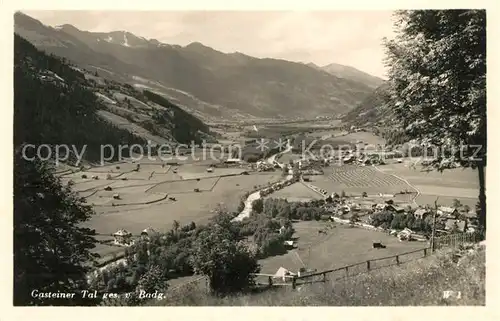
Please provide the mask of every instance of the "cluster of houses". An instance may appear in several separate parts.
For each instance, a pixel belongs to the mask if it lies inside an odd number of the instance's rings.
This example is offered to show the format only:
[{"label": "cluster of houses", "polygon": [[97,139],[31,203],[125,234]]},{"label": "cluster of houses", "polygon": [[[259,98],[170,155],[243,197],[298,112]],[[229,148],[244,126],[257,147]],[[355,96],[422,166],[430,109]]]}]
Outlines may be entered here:
[{"label": "cluster of houses", "polygon": [[[433,214],[432,209],[428,207],[419,207],[413,210],[411,204],[396,204],[392,199],[384,202],[378,203],[363,198],[359,199],[348,199],[336,197],[331,197],[331,202],[328,202],[325,206],[328,211],[335,217],[341,218],[350,213],[358,213],[359,216],[367,215],[369,221],[372,215],[383,211],[395,214],[401,214],[412,215],[417,219],[425,220],[428,216]],[[441,224],[445,228],[436,230],[438,233],[463,232],[474,232],[477,228],[477,216],[476,212],[466,210],[462,208],[449,207],[445,206],[441,206],[437,208],[436,217],[436,222]],[[411,230],[407,229],[398,233],[392,232],[401,239],[411,239],[410,235],[415,235]]]},{"label": "cluster of houses", "polygon": [[351,150],[343,151],[338,155],[334,156],[331,156],[327,159],[325,159],[325,163],[329,164],[333,161],[336,163],[340,162],[343,164],[351,164],[360,166],[377,165],[384,165],[386,159],[397,159],[397,162],[401,163],[403,155],[400,153],[392,151],[363,151],[361,146],[361,148],[353,148],[362,150],[355,152]]},{"label": "cluster of houses", "polygon": [[314,155],[314,158],[306,159],[302,159],[298,161],[299,167],[302,170],[307,168],[316,167],[316,168],[329,166],[333,164],[337,165],[340,164],[350,164],[359,166],[378,165],[384,165],[386,159],[397,159],[395,160],[401,164],[403,155],[402,153],[395,151],[387,151],[365,150],[363,146],[358,147],[355,145],[348,149],[332,152],[325,155]]},{"label": "cluster of houses", "polygon": [[[119,230],[113,234],[114,239],[113,240],[113,244],[119,246],[130,246],[134,244],[134,237],[132,233],[125,229],[121,229]],[[150,228],[145,228],[141,233],[140,237],[143,238],[147,238],[157,233],[154,229]]]}]

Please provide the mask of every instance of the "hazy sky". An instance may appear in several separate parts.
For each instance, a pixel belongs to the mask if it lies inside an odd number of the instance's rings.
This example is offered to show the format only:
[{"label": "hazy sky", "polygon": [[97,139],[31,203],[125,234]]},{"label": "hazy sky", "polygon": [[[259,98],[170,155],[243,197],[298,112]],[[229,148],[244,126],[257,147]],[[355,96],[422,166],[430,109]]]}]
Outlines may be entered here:
[{"label": "hazy sky", "polygon": [[164,43],[184,45],[197,41],[223,52],[240,52],[257,57],[279,58],[293,61],[310,62],[322,66],[333,62],[352,66],[379,77],[384,77],[385,69],[383,65],[384,50],[381,44],[382,37],[393,37],[391,11],[269,11],[265,12],[235,11],[184,11],[180,12],[166,11],[119,12],[115,11],[25,11],[25,13],[51,26],[67,23],[83,30],[104,32],[108,31],[123,30],[148,38],[155,38]]}]

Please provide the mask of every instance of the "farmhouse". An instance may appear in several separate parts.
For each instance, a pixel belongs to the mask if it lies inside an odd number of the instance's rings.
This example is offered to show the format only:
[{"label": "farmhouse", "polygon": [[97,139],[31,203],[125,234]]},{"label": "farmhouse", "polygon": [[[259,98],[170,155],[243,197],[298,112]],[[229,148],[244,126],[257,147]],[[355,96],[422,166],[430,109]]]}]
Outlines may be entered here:
[{"label": "farmhouse", "polygon": [[145,229],[141,232],[141,236],[146,237],[148,237],[157,233],[155,230],[150,227],[149,227]]},{"label": "farmhouse", "polygon": [[283,282],[287,282],[287,279],[291,276],[296,275],[285,268],[284,267],[280,267],[274,275],[273,278],[278,278],[282,279]]},{"label": "farmhouse", "polygon": [[414,217],[417,219],[424,219],[426,218],[430,211],[428,209],[422,208],[418,208],[414,213]]},{"label": "farmhouse", "polygon": [[445,223],[445,230],[448,231],[454,231],[465,232],[466,228],[466,221],[452,219],[448,219]]},{"label": "farmhouse", "polygon": [[121,229],[119,230],[113,234],[115,244],[125,245],[130,243],[132,239],[132,234],[128,231],[124,229]]},{"label": "farmhouse", "polygon": [[385,209],[389,211],[391,211],[397,213],[403,213],[405,212],[404,208],[401,207],[393,204],[388,204]]},{"label": "farmhouse", "polygon": [[285,248],[289,249],[293,249],[294,245],[294,241],[292,240],[287,240],[283,242],[285,243],[284,244]]},{"label": "farmhouse", "polygon": [[406,228],[397,234],[398,239],[401,241],[405,240],[410,241],[411,241],[412,237],[413,231],[407,228]]},{"label": "farmhouse", "polygon": [[225,160],[225,163],[228,164],[238,164],[242,161],[238,158],[229,158]]},{"label": "farmhouse", "polygon": [[382,203],[378,203],[380,204],[374,204],[373,206],[373,210],[376,211],[381,211],[385,210],[388,205],[389,204]]},{"label": "farmhouse", "polygon": [[442,216],[444,217],[455,218],[457,217],[459,213],[457,209],[452,207],[440,206],[437,211],[437,214]]}]

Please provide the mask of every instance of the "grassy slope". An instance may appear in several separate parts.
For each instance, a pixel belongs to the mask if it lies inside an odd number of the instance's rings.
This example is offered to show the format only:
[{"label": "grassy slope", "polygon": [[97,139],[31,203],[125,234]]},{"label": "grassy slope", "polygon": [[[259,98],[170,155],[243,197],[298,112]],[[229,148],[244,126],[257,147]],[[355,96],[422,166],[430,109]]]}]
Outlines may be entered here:
[{"label": "grassy slope", "polygon": [[[196,291],[196,285],[186,287],[184,291],[177,290],[174,297],[168,296],[165,300],[153,303],[157,305],[196,305],[205,306],[210,305],[249,306],[387,306],[440,305],[485,305],[485,250],[481,249],[473,254],[462,257],[458,265],[451,260],[452,255],[451,251],[442,251],[431,257],[415,261],[402,265],[379,270],[347,279],[336,281],[335,284],[327,282],[303,287],[293,292],[289,287],[259,294],[224,298],[216,298],[208,296],[202,291]],[[442,300],[443,291],[448,290],[461,291],[461,299]]]},{"label": "grassy slope", "polygon": [[348,112],[342,120],[348,125],[361,126],[368,124],[374,124],[386,121],[391,118],[391,110],[385,106],[385,102],[388,97],[388,83],[384,83],[377,88],[359,104],[355,108]]}]

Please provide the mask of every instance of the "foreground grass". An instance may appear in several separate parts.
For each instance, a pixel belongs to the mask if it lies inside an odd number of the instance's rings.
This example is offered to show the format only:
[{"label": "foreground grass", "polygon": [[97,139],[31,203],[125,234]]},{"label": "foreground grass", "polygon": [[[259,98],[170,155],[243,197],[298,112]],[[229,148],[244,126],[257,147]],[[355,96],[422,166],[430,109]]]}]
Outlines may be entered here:
[{"label": "foreground grass", "polygon": [[[301,286],[294,291],[289,287],[271,290],[258,294],[233,296],[222,298],[217,298],[209,295],[201,289],[205,285],[199,284],[189,285],[170,294],[163,300],[151,303],[155,305],[224,306],[388,306],[443,305],[485,305],[485,249],[479,249],[462,256],[457,263],[452,260],[456,251],[442,251],[431,257],[419,260],[402,265],[383,269],[345,279]],[[443,292],[448,290],[455,291],[461,291],[461,299],[443,299]]]}]

